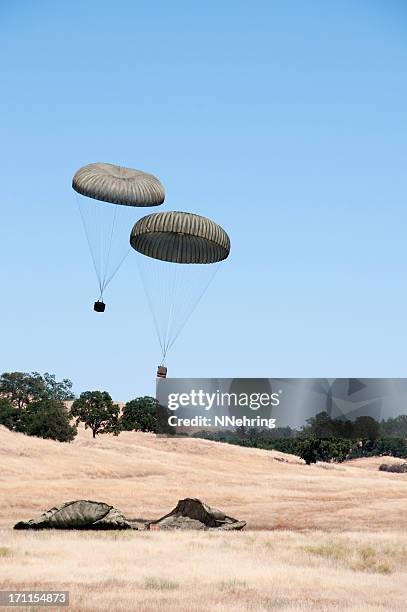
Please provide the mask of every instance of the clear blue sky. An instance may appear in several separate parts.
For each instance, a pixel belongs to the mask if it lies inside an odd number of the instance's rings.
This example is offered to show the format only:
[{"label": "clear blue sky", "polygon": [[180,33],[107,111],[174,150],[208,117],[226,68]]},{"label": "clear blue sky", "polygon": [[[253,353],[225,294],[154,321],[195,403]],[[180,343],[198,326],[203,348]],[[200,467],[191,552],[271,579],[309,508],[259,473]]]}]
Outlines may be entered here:
[{"label": "clear blue sky", "polygon": [[71,186],[72,175],[81,165],[100,160],[148,170],[160,177],[167,191],[166,208],[205,214],[224,226],[232,238],[232,253],[168,357],[169,375],[181,377],[276,377],[406,376],[407,325],[407,120],[407,5],[401,0],[310,0],[170,2],[118,0],[0,1],[0,53],[2,58],[0,112],[1,227],[0,370],[48,371],[74,380],[76,390],[107,389],[117,401],[154,392],[159,348],[137,271],[129,258],[108,289],[106,314],[97,316],[90,308],[98,290]]}]

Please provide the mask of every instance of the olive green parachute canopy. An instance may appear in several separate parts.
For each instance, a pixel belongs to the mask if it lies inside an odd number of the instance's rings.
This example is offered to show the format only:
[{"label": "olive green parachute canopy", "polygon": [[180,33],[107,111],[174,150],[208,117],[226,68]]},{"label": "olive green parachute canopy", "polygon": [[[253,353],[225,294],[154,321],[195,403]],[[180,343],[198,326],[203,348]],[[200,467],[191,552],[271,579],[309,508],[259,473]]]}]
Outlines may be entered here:
[{"label": "olive green parachute canopy", "polygon": [[171,211],[151,214],[140,219],[133,227],[130,238],[130,244],[137,251],[149,257],[164,261],[183,264],[203,264],[219,262],[227,258],[230,251],[230,241],[228,236],[222,228],[210,219],[190,213]]},{"label": "olive green parachute canopy", "polygon": [[165,198],[164,188],[158,179],[153,175],[137,170],[106,163],[92,163],[79,169],[73,177],[72,186],[75,191],[82,195],[98,200],[123,205],[140,207],[161,205]]},{"label": "olive green parachute canopy", "polygon": [[20,521],[13,528],[19,530],[26,529],[86,529],[105,530],[137,529],[137,525],[126,519],[120,511],[106,503],[87,500],[78,500],[76,501],[66,502],[58,506],[52,508],[38,517],[27,521]]}]

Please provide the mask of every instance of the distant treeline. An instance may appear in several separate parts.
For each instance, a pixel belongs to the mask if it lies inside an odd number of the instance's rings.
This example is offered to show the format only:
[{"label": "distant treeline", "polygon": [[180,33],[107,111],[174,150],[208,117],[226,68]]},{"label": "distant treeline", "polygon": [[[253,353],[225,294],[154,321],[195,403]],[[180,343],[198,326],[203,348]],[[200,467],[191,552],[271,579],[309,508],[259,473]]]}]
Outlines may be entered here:
[{"label": "distant treeline", "polygon": [[[72,441],[77,434],[77,427],[81,423],[92,432],[93,437],[108,433],[119,435],[121,431],[140,431],[173,434],[175,430],[168,426],[169,411],[159,405],[156,399],[148,396],[139,397],[127,402],[122,411],[106,391],[85,391],[76,399],[72,391],[72,383],[68,378],[58,382],[54,374],[11,372],[0,375],[0,424],[11,430],[34,436],[66,442]],[[240,427],[235,430],[203,431],[192,434],[196,437],[248,447],[279,451],[300,456],[308,463],[318,461],[342,461],[354,457],[390,455],[407,459],[407,416],[403,415],[378,422],[370,416],[362,416],[353,421],[342,419],[332,419],[327,412],[322,412],[307,420],[301,430],[285,427],[270,429],[248,428]],[[65,406],[68,401],[72,402],[70,409]]]},{"label": "distant treeline", "polygon": [[194,433],[195,437],[249,447],[270,450],[275,450],[300,456],[310,463],[317,461],[343,461],[347,459],[365,456],[376,456],[389,455],[397,457],[407,458],[407,415],[403,415],[378,422],[370,416],[362,416],[353,421],[343,419],[333,419],[324,411],[307,420],[305,425],[300,429],[294,429],[288,426],[272,429],[246,428],[240,427],[235,430],[205,431]]}]

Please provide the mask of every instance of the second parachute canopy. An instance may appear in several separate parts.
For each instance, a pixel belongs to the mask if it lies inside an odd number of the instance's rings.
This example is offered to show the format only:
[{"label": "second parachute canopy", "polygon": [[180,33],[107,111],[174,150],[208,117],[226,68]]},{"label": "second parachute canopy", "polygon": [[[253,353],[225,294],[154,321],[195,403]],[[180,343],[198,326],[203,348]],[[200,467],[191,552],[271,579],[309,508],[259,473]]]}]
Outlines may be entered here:
[{"label": "second parachute canopy", "polygon": [[139,220],[131,230],[130,245],[144,257],[138,259],[140,272],[151,310],[162,351],[162,364],[169,349],[174,343],[185,324],[205,292],[219,267],[205,264],[215,264],[227,258],[230,251],[230,240],[224,229],[210,219],[192,213],[171,211],[151,214]]}]

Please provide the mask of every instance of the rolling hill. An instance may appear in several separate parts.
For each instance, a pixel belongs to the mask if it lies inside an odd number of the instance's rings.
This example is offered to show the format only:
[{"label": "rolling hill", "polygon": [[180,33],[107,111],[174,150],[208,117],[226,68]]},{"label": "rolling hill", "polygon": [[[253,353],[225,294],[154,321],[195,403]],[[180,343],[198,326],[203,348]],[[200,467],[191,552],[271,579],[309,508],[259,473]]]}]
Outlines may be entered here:
[{"label": "rolling hill", "polygon": [[364,459],[338,465],[322,464],[307,467],[299,458],[281,453],[245,448],[198,439],[164,438],[145,433],[123,432],[118,437],[100,436],[93,441],[89,430],[80,429],[74,442],[67,444],[25,436],[0,427],[0,527],[9,528],[18,520],[31,518],[56,504],[79,498],[104,501],[118,508],[131,518],[157,518],[170,510],[181,497],[197,497],[237,518],[248,521],[247,529],[267,529],[378,530],[405,529],[407,525],[406,503],[407,499],[407,476],[377,471],[382,458]]}]

